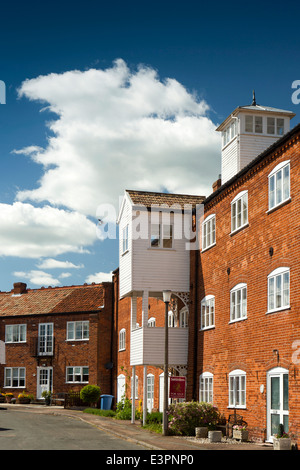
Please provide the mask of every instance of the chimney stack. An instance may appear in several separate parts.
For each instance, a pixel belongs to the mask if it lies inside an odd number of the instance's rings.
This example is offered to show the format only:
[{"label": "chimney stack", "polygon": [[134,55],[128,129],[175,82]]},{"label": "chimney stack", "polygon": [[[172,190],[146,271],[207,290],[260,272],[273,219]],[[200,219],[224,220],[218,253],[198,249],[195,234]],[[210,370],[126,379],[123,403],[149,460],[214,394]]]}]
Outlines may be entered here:
[{"label": "chimney stack", "polygon": [[27,293],[27,285],[26,283],[18,282],[13,284],[14,288],[13,291],[14,295],[23,294],[23,293]]},{"label": "chimney stack", "polygon": [[218,180],[214,182],[212,186],[213,192],[214,192],[221,187],[221,176],[220,174]]}]

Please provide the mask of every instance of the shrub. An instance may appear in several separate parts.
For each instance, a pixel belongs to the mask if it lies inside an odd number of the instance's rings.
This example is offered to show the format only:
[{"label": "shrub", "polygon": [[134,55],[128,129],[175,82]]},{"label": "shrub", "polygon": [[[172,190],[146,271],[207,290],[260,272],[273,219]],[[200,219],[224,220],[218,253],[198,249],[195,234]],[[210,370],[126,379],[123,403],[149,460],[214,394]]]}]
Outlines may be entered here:
[{"label": "shrub", "polygon": [[163,413],[156,411],[158,412],[152,412],[147,414],[146,420],[146,424],[162,424],[163,418]]},{"label": "shrub", "polygon": [[116,419],[125,420],[130,420],[131,418],[131,409],[132,405],[131,404],[131,400],[125,397],[125,395],[124,394],[122,398],[118,403],[116,409]]},{"label": "shrub", "polygon": [[195,427],[207,426],[211,428],[215,427],[219,421],[220,417],[220,413],[218,412],[217,408],[210,404],[205,402],[195,402],[186,402],[170,405],[168,412],[169,420],[169,429],[173,434],[180,435],[186,435],[190,436],[195,434]]},{"label": "shrub", "polygon": [[86,386],[82,388],[80,392],[80,396],[81,400],[85,403],[91,404],[97,402],[100,396],[101,392],[100,387],[99,387],[95,385],[86,385]]}]

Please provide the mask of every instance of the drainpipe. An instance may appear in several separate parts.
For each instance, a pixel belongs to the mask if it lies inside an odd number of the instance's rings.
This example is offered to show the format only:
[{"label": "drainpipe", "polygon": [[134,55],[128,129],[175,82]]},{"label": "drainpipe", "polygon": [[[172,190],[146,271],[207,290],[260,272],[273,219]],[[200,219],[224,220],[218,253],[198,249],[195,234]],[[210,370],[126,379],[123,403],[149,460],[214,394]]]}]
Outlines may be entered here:
[{"label": "drainpipe", "polygon": [[194,293],[195,291],[194,298],[194,362],[193,369],[194,367],[193,380],[193,400],[197,401],[197,389],[196,391],[197,383],[197,366],[198,344],[198,290],[198,282],[199,274],[198,276],[199,262],[198,258],[199,256],[199,251],[195,249],[195,280]]}]

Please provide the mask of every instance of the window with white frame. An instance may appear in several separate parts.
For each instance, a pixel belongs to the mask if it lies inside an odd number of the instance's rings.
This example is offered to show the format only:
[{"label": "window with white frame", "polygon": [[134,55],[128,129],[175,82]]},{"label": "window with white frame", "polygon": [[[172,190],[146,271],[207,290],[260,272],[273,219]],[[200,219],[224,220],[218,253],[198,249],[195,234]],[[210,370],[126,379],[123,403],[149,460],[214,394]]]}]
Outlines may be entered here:
[{"label": "window with white frame", "polygon": [[247,225],[248,223],[248,191],[245,190],[241,192],[235,197],[231,203],[231,231],[234,232]]},{"label": "window with white frame", "polygon": [[23,367],[10,367],[4,369],[4,386],[6,387],[21,388],[25,387],[25,368]]},{"label": "window with white frame", "polygon": [[85,340],[89,339],[89,321],[74,321],[70,322],[67,322],[67,340]]},{"label": "window with white frame", "polygon": [[152,317],[148,319],[148,327],[155,327],[156,323],[156,319],[153,317]]},{"label": "window with white frame", "polygon": [[173,328],[175,327],[175,317],[174,312],[170,310],[168,313],[168,327]]},{"label": "window with white frame", "polygon": [[5,332],[5,342],[8,343],[13,343],[26,342],[26,324],[18,324],[14,325],[6,325]]},{"label": "window with white frame", "polygon": [[204,221],[202,225],[202,250],[204,250],[216,244],[216,233],[215,214],[211,214],[211,215],[207,217]]},{"label": "window with white frame", "polygon": [[230,292],[230,322],[241,320],[247,318],[247,285],[244,283],[240,283],[233,288]]},{"label": "window with white frame", "polygon": [[285,161],[276,166],[268,176],[269,180],[269,209],[272,209],[286,201],[290,199],[290,161]]},{"label": "window with white frame", "polygon": [[215,301],[215,297],[212,295],[207,295],[201,302],[201,329],[204,329],[209,328],[214,326],[214,321]]},{"label": "window with white frame", "polygon": [[169,249],[173,247],[173,225],[171,224],[157,223],[151,223],[150,234],[150,239],[151,237],[150,243],[152,248],[162,248]]},{"label": "window with white frame", "polygon": [[199,401],[202,402],[213,403],[213,374],[208,372],[206,372],[200,375],[199,386]]},{"label": "window with white frame", "polygon": [[237,369],[229,373],[229,406],[239,408],[246,408],[246,372]]},{"label": "window with white frame", "polygon": [[179,326],[182,328],[187,328],[188,326],[188,320],[189,314],[188,309],[189,308],[185,307],[181,309],[179,315]]},{"label": "window with white frame", "polygon": [[263,131],[263,120],[262,116],[245,115],[245,132],[256,133],[257,133],[261,134]]},{"label": "window with white frame", "polygon": [[267,134],[274,135],[282,136],[284,133],[284,120],[283,118],[267,117]]},{"label": "window with white frame", "polygon": [[237,119],[233,119],[232,121],[222,133],[222,143],[223,147],[229,143],[237,134]]},{"label": "window with white frame", "polygon": [[122,251],[123,253],[127,252],[129,248],[128,236],[128,232],[129,228],[128,224],[123,228],[122,233],[122,244],[123,242]]},{"label": "window with white frame", "polygon": [[290,269],[286,267],[280,267],[271,272],[268,276],[268,312],[280,310],[290,307]]},{"label": "window with white frame", "polygon": [[81,366],[76,366],[74,367],[67,367],[66,370],[66,382],[71,383],[87,383],[89,380],[89,367]]},{"label": "window with white frame", "polygon": [[119,350],[122,351],[120,350],[125,350],[125,343],[126,335],[126,331],[125,329],[121,329],[119,333]]}]

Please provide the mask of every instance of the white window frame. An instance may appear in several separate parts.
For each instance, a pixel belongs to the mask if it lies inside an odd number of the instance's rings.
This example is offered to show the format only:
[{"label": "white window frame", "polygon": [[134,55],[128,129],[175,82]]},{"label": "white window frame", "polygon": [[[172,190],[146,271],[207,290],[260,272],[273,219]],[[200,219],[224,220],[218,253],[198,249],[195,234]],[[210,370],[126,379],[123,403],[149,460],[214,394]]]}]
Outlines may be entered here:
[{"label": "white window frame", "polygon": [[122,254],[125,254],[129,249],[129,226],[128,224],[123,228],[122,233]]},{"label": "white window frame", "polygon": [[[268,309],[267,313],[270,313],[288,309],[290,308],[290,267],[281,267],[272,271],[268,276]],[[281,304],[278,308],[276,299],[281,298]]]},{"label": "white window frame", "polygon": [[234,118],[232,122],[226,127],[222,133],[222,146],[223,148],[237,136],[238,131],[237,126],[238,128],[237,119]]},{"label": "white window frame", "polygon": [[[66,369],[66,383],[89,383],[89,366],[67,366]],[[84,376],[84,375],[88,375],[88,380],[83,380]],[[87,369],[88,373],[84,373],[84,369]],[[68,380],[70,376],[72,376],[72,380]],[[68,371],[72,369],[72,374]],[[79,380],[76,380],[76,377],[79,377]]]},{"label": "white window frame", "polygon": [[211,295],[207,295],[202,299],[201,304],[201,330],[205,330],[210,328],[214,328],[215,324],[215,296]]},{"label": "white window frame", "polygon": [[147,326],[152,328],[156,326],[156,321],[155,317],[152,317],[148,319],[148,321]]},{"label": "white window frame", "polygon": [[119,335],[119,351],[122,351],[126,349],[126,331],[124,328],[120,330]]},{"label": "white window frame", "polygon": [[[25,388],[26,384],[26,368],[24,367],[5,367],[4,372],[4,388]],[[13,384],[17,382],[17,385]]]},{"label": "white window frame", "polygon": [[[231,233],[235,233],[244,227],[248,225],[248,191],[244,190],[236,195],[234,199],[232,200],[231,205]],[[245,216],[244,204],[246,204],[246,214]],[[240,215],[240,224],[239,221],[239,213]]]},{"label": "white window frame", "polygon": [[213,374],[209,372],[204,372],[204,373],[200,375],[199,382],[199,401],[202,402],[213,403]]},{"label": "white window frame", "polygon": [[202,224],[202,251],[203,251],[215,245],[216,243],[216,218],[215,214],[211,214],[206,218]]},{"label": "white window frame", "polygon": [[[173,223],[155,222],[150,223],[150,249],[160,249],[169,250],[173,249],[174,239],[174,228]],[[158,233],[159,234],[155,233],[154,227],[158,228]],[[166,245],[171,244],[171,247]]]},{"label": "white window frame", "polygon": [[[267,126],[267,132],[265,132],[269,135],[279,136],[283,136],[285,132],[285,119],[283,118],[269,116],[266,118]],[[269,132],[269,128],[273,128],[274,130],[274,132]],[[279,121],[283,121],[283,125],[280,125]],[[282,128],[282,132],[281,132],[278,130]],[[273,123],[269,122],[273,119]]]},{"label": "white window frame", "polygon": [[247,319],[247,283],[239,283],[230,290],[230,323],[239,321]]},{"label": "white window frame", "polygon": [[[255,115],[246,115],[245,118],[244,129],[246,133],[253,134],[263,134],[264,121],[263,116]],[[248,127],[249,125],[250,123],[250,127]]]},{"label": "white window frame", "polygon": [[5,343],[26,343],[27,331],[27,325],[25,324],[14,324],[10,325],[6,325],[5,330]]},{"label": "white window frame", "polygon": [[269,211],[283,204],[290,199],[290,160],[287,160],[278,164],[271,172],[268,176],[269,184],[269,189],[268,193],[269,199]]},{"label": "white window frame", "polygon": [[233,408],[246,409],[246,372],[239,369],[237,369],[229,373],[229,407]]},{"label": "white window frame", "polygon": [[80,341],[89,340],[89,322],[90,321],[87,320],[83,321],[73,321],[67,322],[67,341]]},{"label": "white window frame", "polygon": [[183,328],[187,328],[188,327],[189,317],[189,311],[187,307],[184,307],[180,310],[179,315],[179,327]]},{"label": "white window frame", "polygon": [[174,328],[175,326],[175,316],[173,311],[171,310],[169,310],[168,313],[168,327],[170,328]]}]

